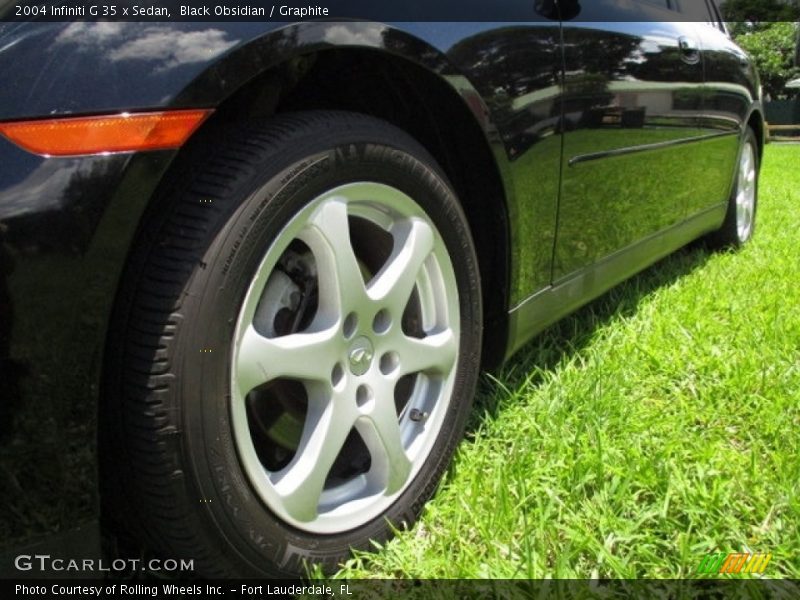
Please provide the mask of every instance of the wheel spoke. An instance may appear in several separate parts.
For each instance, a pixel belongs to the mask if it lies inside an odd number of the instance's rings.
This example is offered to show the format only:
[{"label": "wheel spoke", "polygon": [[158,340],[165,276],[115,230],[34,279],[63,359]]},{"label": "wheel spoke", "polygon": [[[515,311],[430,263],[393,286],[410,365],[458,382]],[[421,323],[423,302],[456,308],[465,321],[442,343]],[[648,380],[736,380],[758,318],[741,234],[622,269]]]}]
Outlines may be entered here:
[{"label": "wheel spoke", "polygon": [[273,338],[268,338],[258,333],[252,325],[245,331],[239,346],[236,361],[236,381],[240,391],[244,395],[257,386],[274,379],[282,377],[307,381],[323,381],[329,379],[338,347],[336,331],[333,327],[320,332],[310,333],[299,333]]},{"label": "wheel spoke", "polygon": [[421,338],[402,336],[402,340],[397,349],[400,359],[400,365],[399,374],[403,375],[423,371],[435,371],[441,373],[447,373],[453,366],[457,353],[457,346],[455,336],[450,328],[443,331]]},{"label": "wheel spoke", "polygon": [[318,265],[319,295],[319,309],[327,314],[343,317],[344,313],[355,308],[365,299],[365,284],[359,268],[358,262],[351,245],[348,217],[347,204],[345,200],[334,198],[323,203],[310,220],[307,228],[300,237],[310,246]]},{"label": "wheel spoke", "polygon": [[279,473],[275,475],[274,486],[285,511],[299,521],[308,522],[317,518],[319,503],[326,479],[353,426],[355,417],[344,409],[345,404],[334,397],[326,406],[316,407],[308,417],[296,455],[292,462]]},{"label": "wheel spoke", "polygon": [[372,472],[377,474],[381,479],[381,484],[385,486],[385,494],[389,495],[401,489],[410,475],[412,465],[403,446],[392,391],[388,389],[376,399],[375,408],[368,416],[357,421],[356,426],[370,453],[372,460]]},{"label": "wheel spoke", "polygon": [[736,201],[737,211],[740,224],[746,207],[747,202],[746,193],[744,190],[739,190]]},{"label": "wheel spoke", "polygon": [[749,145],[744,148],[742,157],[740,161],[739,174],[739,190],[747,192],[744,199],[749,202],[749,195],[754,186],[755,178],[756,175],[754,165],[755,160],[752,149]]},{"label": "wheel spoke", "polygon": [[427,223],[419,219],[410,219],[394,228],[395,248],[387,262],[371,283],[368,291],[371,298],[375,301],[382,302],[397,315],[401,315],[407,304],[421,268],[433,249],[434,241],[433,231]]}]

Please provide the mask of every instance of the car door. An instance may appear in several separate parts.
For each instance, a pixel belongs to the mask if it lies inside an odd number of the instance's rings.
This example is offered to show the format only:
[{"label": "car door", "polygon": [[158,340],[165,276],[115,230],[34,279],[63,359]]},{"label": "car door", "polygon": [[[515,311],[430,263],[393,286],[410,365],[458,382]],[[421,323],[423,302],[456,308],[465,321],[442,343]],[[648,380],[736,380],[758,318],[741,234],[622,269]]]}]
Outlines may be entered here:
[{"label": "car door", "polygon": [[556,282],[679,222],[685,217],[687,205],[703,169],[696,162],[704,76],[696,23],[671,22],[681,17],[673,0],[631,0],[620,2],[584,1],[578,19],[563,22],[563,48],[565,69],[563,99],[563,141],[562,174],[552,280]]},{"label": "car door", "polygon": [[[483,25],[483,30],[464,37],[446,51],[448,58],[484,101],[494,130],[491,134],[509,185],[509,226],[514,243],[510,249],[511,288],[509,292],[509,305],[515,306],[537,291],[546,288],[551,281],[552,251],[555,241],[561,153],[561,88],[562,66],[558,18],[544,17],[533,11],[533,4],[518,3],[526,19],[540,18],[532,21]],[[451,84],[460,86],[459,78],[450,76]]]}]

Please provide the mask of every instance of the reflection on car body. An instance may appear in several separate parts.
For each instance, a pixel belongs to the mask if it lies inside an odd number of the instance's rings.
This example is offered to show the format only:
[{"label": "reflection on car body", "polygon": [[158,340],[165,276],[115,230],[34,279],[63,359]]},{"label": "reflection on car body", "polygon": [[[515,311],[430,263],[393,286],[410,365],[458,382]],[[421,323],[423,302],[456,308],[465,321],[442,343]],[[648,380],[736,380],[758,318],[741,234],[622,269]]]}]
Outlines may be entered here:
[{"label": "reflection on car body", "polygon": [[[596,2],[564,3],[560,18],[553,3],[517,7],[531,22],[383,23],[363,21],[14,23],[0,25],[0,71],[8,84],[0,98],[0,469],[6,476],[0,532],[5,552],[18,552],[36,538],[54,546],[62,532],[99,519],[102,536],[115,551],[194,559],[201,576],[296,575],[309,560],[331,571],[355,549],[392,535],[390,526],[412,523],[435,487],[463,431],[479,367],[492,368],[549,324],[693,239],[705,236],[717,244],[739,246],[752,236],[764,123],[757,72],[706,3]],[[87,153],[78,139],[69,156],[29,152],[12,141],[11,126],[37,127],[50,118],[53,140],[71,127],[89,128],[96,115],[147,114],[163,125],[177,109],[199,109],[205,118],[194,133],[167,149]]]}]

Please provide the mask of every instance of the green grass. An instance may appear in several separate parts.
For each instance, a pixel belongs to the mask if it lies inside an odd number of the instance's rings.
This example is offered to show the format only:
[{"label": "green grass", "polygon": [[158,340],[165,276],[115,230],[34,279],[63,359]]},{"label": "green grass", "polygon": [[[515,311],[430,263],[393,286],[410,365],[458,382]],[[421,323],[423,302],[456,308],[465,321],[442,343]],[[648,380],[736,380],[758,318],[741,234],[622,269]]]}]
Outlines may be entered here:
[{"label": "green grass", "polygon": [[800,286],[800,146],[768,146],[764,160],[757,231],[754,240],[739,252],[711,253],[695,246],[681,251],[614,290],[536,338],[494,377],[485,376],[468,433],[442,486],[414,528],[402,533],[374,554],[359,554],[345,565],[338,576],[442,578],[477,577],[693,577],[704,553],[751,550],[774,553],[766,576],[800,578]]}]

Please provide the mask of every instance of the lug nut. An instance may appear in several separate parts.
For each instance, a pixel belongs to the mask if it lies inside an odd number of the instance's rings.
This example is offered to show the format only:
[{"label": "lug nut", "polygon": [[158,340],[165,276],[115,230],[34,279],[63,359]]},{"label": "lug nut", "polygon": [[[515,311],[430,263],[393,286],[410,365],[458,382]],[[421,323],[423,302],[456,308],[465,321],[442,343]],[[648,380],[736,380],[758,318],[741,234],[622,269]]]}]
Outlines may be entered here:
[{"label": "lug nut", "polygon": [[410,421],[418,422],[423,421],[427,419],[429,415],[429,413],[421,411],[415,408],[412,408],[409,414]]}]

